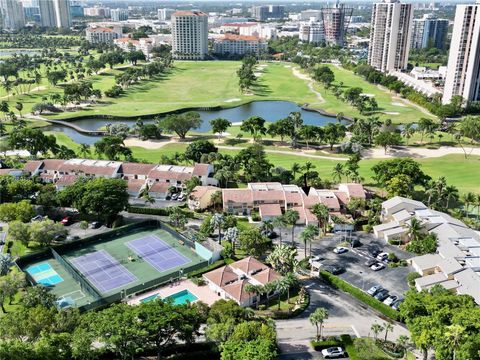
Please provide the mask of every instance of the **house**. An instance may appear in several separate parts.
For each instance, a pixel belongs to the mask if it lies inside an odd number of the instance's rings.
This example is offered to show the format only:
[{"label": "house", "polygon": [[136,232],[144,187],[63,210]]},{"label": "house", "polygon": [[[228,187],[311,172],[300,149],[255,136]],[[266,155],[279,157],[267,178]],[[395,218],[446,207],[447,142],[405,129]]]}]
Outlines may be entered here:
[{"label": "house", "polygon": [[189,195],[188,200],[188,207],[192,210],[202,210],[206,209],[212,205],[212,197],[219,189],[213,186],[196,186]]},{"label": "house", "polygon": [[[278,273],[253,257],[249,256],[241,260],[214,270],[203,275],[210,289],[217,293],[222,298],[228,300],[233,300],[243,307],[254,306],[265,299],[258,294],[249,293],[246,288],[248,284],[262,286],[282,278]],[[264,296],[276,296],[276,290],[271,293]]]},{"label": "house", "polygon": [[143,188],[145,188],[146,184],[145,180],[141,179],[128,179],[127,182],[127,191],[130,197],[133,197],[138,198]]},{"label": "house", "polygon": [[152,197],[152,198],[160,200],[165,200],[169,192],[169,188],[172,186],[168,183],[160,182],[156,182],[149,186],[148,194]]},{"label": "house", "polygon": [[58,191],[62,190],[66,187],[73,184],[77,181],[78,177],[77,175],[60,175],[55,182],[55,186]]},{"label": "house", "polygon": [[24,171],[26,170],[20,169],[4,168],[0,168],[0,176],[4,175],[8,175],[18,179],[27,174],[28,173]]}]

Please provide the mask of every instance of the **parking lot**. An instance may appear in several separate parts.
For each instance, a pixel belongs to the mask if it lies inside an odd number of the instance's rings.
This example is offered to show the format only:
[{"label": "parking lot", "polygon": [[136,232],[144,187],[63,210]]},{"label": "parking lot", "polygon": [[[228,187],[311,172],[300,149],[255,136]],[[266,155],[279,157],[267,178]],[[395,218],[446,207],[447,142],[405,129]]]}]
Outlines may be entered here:
[{"label": "parking lot", "polygon": [[371,234],[359,233],[354,234],[361,241],[361,246],[350,248],[344,254],[334,254],[333,249],[345,241],[344,237],[340,235],[324,238],[314,246],[312,253],[321,258],[320,263],[323,265],[335,265],[343,267],[346,270],[338,276],[348,282],[366,291],[371,287],[378,284],[389,290],[390,294],[401,296],[409,289],[406,279],[408,273],[415,271],[409,266],[392,268],[387,266],[383,269],[375,272],[365,265],[366,260],[372,259],[369,249],[377,249],[389,253],[395,253],[399,259],[408,259],[412,257],[410,253],[403,251],[396,247],[385,243],[375,238]]}]

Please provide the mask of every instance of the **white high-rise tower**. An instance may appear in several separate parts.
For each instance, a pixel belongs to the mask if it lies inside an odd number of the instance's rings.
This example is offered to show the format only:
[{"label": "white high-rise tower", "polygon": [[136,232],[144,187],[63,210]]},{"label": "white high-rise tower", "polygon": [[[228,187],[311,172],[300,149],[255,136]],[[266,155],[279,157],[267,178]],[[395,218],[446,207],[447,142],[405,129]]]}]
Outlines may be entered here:
[{"label": "white high-rise tower", "polygon": [[177,11],[171,16],[172,36],[172,49],[174,58],[192,60],[204,59],[208,52],[208,15],[202,12],[196,11]]}]

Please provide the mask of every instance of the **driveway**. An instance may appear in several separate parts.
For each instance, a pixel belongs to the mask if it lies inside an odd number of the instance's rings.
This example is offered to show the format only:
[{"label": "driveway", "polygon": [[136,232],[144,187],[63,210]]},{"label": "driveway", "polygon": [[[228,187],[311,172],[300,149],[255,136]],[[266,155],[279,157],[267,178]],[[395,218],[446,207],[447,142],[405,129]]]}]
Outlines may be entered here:
[{"label": "driveway", "polygon": [[[313,350],[310,346],[310,342],[315,336],[315,327],[310,323],[308,316],[318,307],[323,307],[328,310],[329,316],[325,323],[324,330],[324,335],[329,336],[349,333],[354,337],[372,336],[370,328],[375,323],[383,324],[385,320],[380,314],[371,309],[351,296],[340,291],[338,291],[318,280],[308,280],[306,286],[309,290],[311,298],[310,305],[305,312],[296,318],[285,320],[276,320],[277,336],[277,341],[281,352],[280,359],[311,359],[322,358],[320,353]],[[389,339],[395,339],[402,335],[409,335],[408,331],[402,324],[395,324],[393,332],[389,335]]]}]

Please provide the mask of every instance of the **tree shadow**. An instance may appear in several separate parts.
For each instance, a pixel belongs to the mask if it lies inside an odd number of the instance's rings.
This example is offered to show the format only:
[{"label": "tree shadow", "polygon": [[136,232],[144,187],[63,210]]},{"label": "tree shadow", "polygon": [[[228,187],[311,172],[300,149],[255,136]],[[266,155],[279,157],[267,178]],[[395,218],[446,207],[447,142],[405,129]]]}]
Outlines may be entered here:
[{"label": "tree shadow", "polygon": [[239,144],[244,144],[248,142],[248,140],[246,139],[241,139],[231,138],[227,138],[229,139],[225,139],[225,145],[231,146],[235,146]]}]

